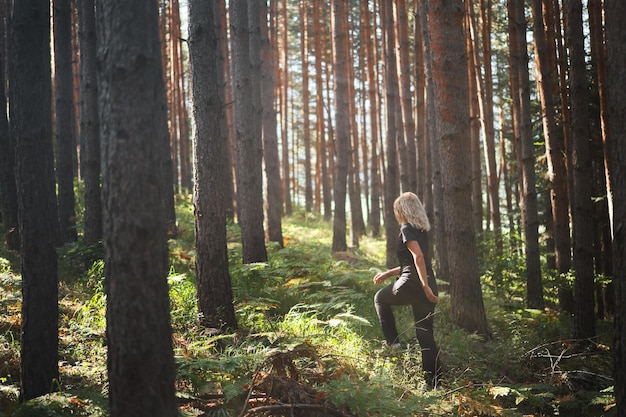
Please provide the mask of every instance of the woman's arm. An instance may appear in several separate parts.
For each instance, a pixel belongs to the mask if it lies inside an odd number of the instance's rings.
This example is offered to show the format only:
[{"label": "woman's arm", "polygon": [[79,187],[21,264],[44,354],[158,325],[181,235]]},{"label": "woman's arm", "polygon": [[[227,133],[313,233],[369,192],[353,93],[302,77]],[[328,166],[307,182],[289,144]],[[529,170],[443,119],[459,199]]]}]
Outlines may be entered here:
[{"label": "woman's arm", "polygon": [[383,282],[390,277],[399,275],[401,271],[401,269],[398,265],[398,267],[382,272],[380,272],[374,277],[373,281],[375,284],[379,284]]},{"label": "woman's arm", "polygon": [[411,240],[406,243],[407,247],[413,256],[414,263],[416,267],[419,277],[428,300],[434,303],[438,303],[439,299],[433,292],[429,285],[427,271],[425,262],[424,255],[418,242],[414,240]]}]

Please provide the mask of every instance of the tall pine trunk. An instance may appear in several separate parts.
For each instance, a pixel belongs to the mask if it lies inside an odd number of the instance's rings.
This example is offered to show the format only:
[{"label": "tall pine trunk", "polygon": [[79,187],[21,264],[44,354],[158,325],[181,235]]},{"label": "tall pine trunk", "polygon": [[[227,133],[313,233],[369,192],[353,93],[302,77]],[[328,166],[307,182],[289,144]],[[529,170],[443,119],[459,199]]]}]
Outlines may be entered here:
[{"label": "tall pine trunk", "polygon": [[47,2],[25,0],[14,3],[10,23],[10,103],[12,132],[15,136],[17,191],[21,244],[22,304],[20,368],[21,388],[21,399],[25,401],[50,392],[55,389],[55,381],[59,378],[58,361],[58,283],[56,246],[59,241],[59,230],[55,190],[52,134],[50,40],[50,8]]},{"label": "tall pine trunk", "polygon": [[572,205],[575,284],[575,337],[583,340],[596,336],[594,302],[594,289],[593,236],[594,230],[591,175],[592,171],[589,139],[588,112],[588,91],[585,57],[581,0],[570,0],[564,6],[564,13],[566,21],[566,36],[570,53],[570,73],[569,84],[570,90],[573,182],[574,181]]},{"label": "tall pine trunk", "polygon": [[162,163],[164,152],[169,146],[165,115],[166,103],[158,33],[158,13],[156,1],[98,1],[97,6],[99,21],[99,86],[101,133],[104,165],[103,186],[104,217],[105,274],[109,394],[110,416],[175,416],[177,412],[175,401],[174,384],[175,371],[172,345],[167,277],[168,269],[168,252],[162,202],[165,189],[172,184],[166,181]]},{"label": "tall pine trunk", "polygon": [[0,114],[0,199],[2,203],[2,220],[4,224],[4,234],[8,250],[18,251],[20,247],[18,215],[17,188],[15,173],[15,143],[13,135],[10,133],[9,122],[7,112],[7,99],[5,85],[7,76],[5,72],[6,65],[8,61],[7,56],[6,42],[7,26],[6,22],[8,9],[7,1],[0,1],[0,80],[2,81],[0,85],[0,105],[3,110]]},{"label": "tall pine trunk", "polygon": [[202,0],[189,2],[190,12],[189,43],[190,61],[190,72],[192,79],[192,107],[195,124],[194,151],[194,207],[196,250],[196,279],[198,306],[201,315],[200,322],[205,326],[219,329],[226,328],[231,330],[237,328],[229,270],[226,231],[226,208],[223,202],[227,187],[225,179],[229,163],[223,156],[228,144],[228,138],[222,122],[225,117],[223,95],[219,93],[220,84],[219,51],[218,19],[217,6]]},{"label": "tall pine trunk", "polygon": [[347,251],[346,234],[347,230],[346,217],[346,203],[348,172],[348,164],[350,164],[350,140],[349,109],[348,62],[347,39],[348,35],[347,24],[348,15],[346,2],[340,0],[332,0],[332,19],[334,74],[335,111],[336,127],[337,161],[334,182],[334,206],[332,252]]},{"label": "tall pine trunk", "polygon": [[77,240],[74,186],[74,164],[76,148],[75,143],[72,58],[72,45],[71,0],[54,0],[53,14],[54,28],[55,84],[55,142],[56,172],[58,195],[59,219],[62,242],[72,242]]},{"label": "tall pine trunk", "polygon": [[99,241],[102,237],[101,169],[98,109],[97,75],[96,56],[96,36],[95,7],[94,0],[77,0],[79,23],[80,67],[81,90],[80,109],[81,161],[81,170],[84,186],[84,202],[85,206],[84,219],[84,241],[89,244],[93,244]]},{"label": "tall pine trunk", "polygon": [[524,233],[527,281],[527,303],[530,308],[543,309],[544,304],[540,262],[539,239],[539,226],[537,194],[535,182],[535,168],[534,145],[530,108],[530,92],[527,47],[526,40],[526,20],[524,14],[524,0],[508,0],[510,44],[514,46],[511,53],[511,77],[516,79],[516,86],[512,90],[512,94],[516,95],[517,130],[516,135],[520,144],[518,160],[520,164],[520,180],[522,188],[522,217]]},{"label": "tall pine trunk", "polygon": [[613,375],[615,379],[616,415],[626,415],[626,122],[626,92],[623,87],[626,83],[626,33],[623,29],[623,23],[626,18],[626,3],[620,0],[605,0],[607,71],[606,89],[604,93],[607,101],[606,128],[608,167],[613,204],[613,263],[616,303],[614,326],[614,360]]},{"label": "tall pine trunk", "polygon": [[[236,147],[237,197],[239,221],[242,237],[242,254],[244,263],[263,262],[267,260],[267,256],[263,226],[262,169],[262,143],[260,135],[260,90],[255,85],[253,77],[257,77],[257,68],[252,68],[258,61],[259,48],[253,49],[252,29],[253,25],[258,28],[259,22],[251,22],[248,13],[248,2],[244,0],[237,0],[231,3],[231,36],[236,135],[235,141]],[[257,15],[255,19],[261,20]]]},{"label": "tall pine trunk", "polygon": [[283,206],[282,201],[280,171],[280,163],[278,149],[276,112],[275,106],[276,74],[275,60],[277,55],[275,47],[276,33],[273,16],[268,19],[268,8],[264,4],[261,19],[261,28],[262,84],[261,84],[263,144],[267,193],[267,227],[269,240],[283,246],[282,219]]},{"label": "tall pine trunk", "polygon": [[367,81],[367,95],[370,105],[369,109],[370,155],[370,210],[368,220],[371,237],[380,237],[381,219],[380,205],[381,197],[380,164],[378,149],[379,139],[379,118],[378,93],[376,73],[376,62],[374,58],[374,48],[373,35],[371,14],[367,0],[361,0],[361,23],[362,43],[365,48],[365,53]]},{"label": "tall pine trunk", "polygon": [[468,331],[485,335],[489,333],[487,325],[479,277],[476,240],[471,219],[471,198],[469,148],[470,143],[469,130],[467,60],[463,27],[464,6],[462,0],[457,0],[440,4],[430,3],[428,9],[428,29],[430,36],[432,79],[434,95],[433,100],[436,111],[435,126],[436,131],[435,144],[438,148],[441,166],[443,188],[445,192],[444,205],[450,274],[453,321]]},{"label": "tall pine trunk", "polygon": [[380,5],[381,21],[383,36],[383,45],[385,65],[384,75],[387,124],[386,141],[386,166],[384,186],[384,218],[386,242],[386,266],[391,267],[396,266],[398,261],[396,251],[398,228],[393,209],[393,203],[400,193],[399,182],[398,151],[397,145],[398,127],[396,123],[396,116],[398,100],[398,85],[396,65],[394,23],[391,2],[382,2]]}]

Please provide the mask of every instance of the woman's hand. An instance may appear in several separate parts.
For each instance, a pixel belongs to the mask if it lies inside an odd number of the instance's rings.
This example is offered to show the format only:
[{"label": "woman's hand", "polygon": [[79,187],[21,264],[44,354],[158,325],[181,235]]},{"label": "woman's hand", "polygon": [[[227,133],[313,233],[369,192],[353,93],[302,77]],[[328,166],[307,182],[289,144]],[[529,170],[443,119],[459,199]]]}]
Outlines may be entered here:
[{"label": "woman's hand", "polygon": [[439,301],[439,297],[435,295],[430,287],[431,286],[425,285],[427,286],[423,286],[424,291],[427,298],[431,303],[436,303]]},{"label": "woman's hand", "polygon": [[373,279],[373,281],[375,284],[379,284],[385,281],[389,276],[389,271],[383,271],[385,272],[381,272],[377,273]]},{"label": "woman's hand", "polygon": [[374,278],[373,281],[375,284],[379,284],[390,278],[390,277],[399,275],[401,271],[401,267],[398,267],[377,273]]}]

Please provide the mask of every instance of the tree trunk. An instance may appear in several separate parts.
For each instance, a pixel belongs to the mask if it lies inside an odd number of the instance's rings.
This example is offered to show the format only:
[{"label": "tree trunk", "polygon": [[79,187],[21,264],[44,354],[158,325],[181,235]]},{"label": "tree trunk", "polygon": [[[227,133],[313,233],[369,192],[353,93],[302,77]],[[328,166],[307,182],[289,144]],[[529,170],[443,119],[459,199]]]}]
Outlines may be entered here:
[{"label": "tree trunk", "polygon": [[[472,185],[472,218],[474,230],[478,233],[481,233],[483,229],[483,210],[482,191],[481,168],[482,163],[481,154],[481,130],[484,120],[483,101],[483,82],[478,50],[479,46],[476,34],[476,27],[475,16],[471,2],[467,1],[465,3],[468,10],[466,17],[467,26],[469,30],[468,36],[466,37],[467,53],[469,57],[468,74],[470,101],[470,153]],[[489,203],[486,208],[486,228],[490,229],[491,212]]]},{"label": "tree trunk", "polygon": [[395,18],[397,31],[397,35],[396,39],[398,54],[397,53],[399,88],[399,97],[401,106],[402,126],[406,147],[408,187],[406,191],[417,192],[417,163],[415,133],[415,121],[413,113],[414,109],[412,101],[411,85],[410,74],[411,76],[409,53],[409,43],[408,12],[406,0],[395,0],[396,4],[395,8]]},{"label": "tree trunk", "polygon": [[347,25],[348,16],[346,3],[341,0],[332,0],[332,25],[333,41],[334,81],[337,157],[337,161],[334,182],[334,206],[332,252],[347,251],[346,234],[347,230],[346,219],[346,200],[348,173],[348,164],[350,164],[350,139],[349,110],[348,61],[347,38],[348,34]]},{"label": "tree trunk", "polygon": [[362,43],[365,48],[364,60],[366,60],[367,74],[367,96],[369,100],[370,164],[370,210],[368,220],[371,237],[380,237],[381,218],[380,205],[381,195],[380,172],[379,168],[380,166],[378,150],[379,136],[379,122],[378,91],[376,74],[375,70],[376,64],[374,57],[371,13],[369,9],[369,2],[366,0],[361,0],[361,23]]},{"label": "tree trunk", "polygon": [[[602,274],[610,279],[613,275],[612,244],[611,240],[612,208],[611,190],[608,169],[608,156],[606,152],[606,113],[608,105],[606,101],[605,87],[606,81],[606,60],[605,37],[603,25],[602,0],[588,0],[589,26],[591,53],[595,70],[593,79],[597,87],[599,103],[599,113],[596,121],[598,129],[593,133],[593,161],[595,182],[594,195],[603,195],[605,192],[608,198],[595,202],[596,232],[598,242],[597,247],[599,254],[596,258],[596,273]],[[602,296],[598,301],[605,300],[604,311],[608,316],[613,316],[614,304],[612,282],[605,285],[598,283],[597,286]],[[598,304],[598,313],[600,313],[600,304]],[[607,295],[602,294],[608,289]],[[598,318],[605,318],[599,314]]]},{"label": "tree trunk", "polygon": [[[257,99],[260,104],[260,91],[254,88],[253,78],[253,55],[260,53],[257,48],[254,52],[251,47],[251,27],[248,12],[248,2],[244,0],[236,0],[230,5],[231,17],[231,35],[236,134],[237,195],[239,222],[241,228],[243,263],[263,262],[267,260],[267,254],[265,246],[263,224],[262,176],[262,145],[261,138],[258,134],[261,130],[257,124],[261,120],[255,115]],[[256,16],[257,22],[253,24],[258,28],[260,18]],[[254,71],[254,77],[259,75]],[[258,63],[258,54],[255,59]]]},{"label": "tree trunk", "polygon": [[582,339],[595,338],[594,289],[593,248],[592,238],[594,231],[592,195],[592,185],[590,175],[592,171],[590,152],[588,116],[587,108],[589,99],[586,72],[581,0],[570,0],[564,7],[566,23],[566,36],[570,53],[570,89],[571,105],[572,163],[574,186],[572,204],[575,283],[575,337]]},{"label": "tree trunk", "polygon": [[84,216],[84,241],[88,244],[93,244],[102,239],[102,207],[100,181],[101,174],[98,108],[97,72],[96,61],[96,36],[95,7],[94,0],[78,0],[80,55],[81,90],[80,109],[81,158],[82,162],[81,170],[84,186],[85,211]]},{"label": "tree trunk", "polygon": [[508,0],[509,20],[510,42],[516,46],[515,51],[511,53],[511,76],[517,78],[517,87],[512,93],[518,95],[518,134],[520,145],[520,150],[522,197],[522,215],[524,231],[527,278],[527,303],[530,308],[543,309],[544,304],[540,262],[537,197],[535,182],[535,167],[534,144],[530,111],[530,94],[528,60],[526,45],[526,20],[524,16],[524,0]]},{"label": "tree trunk", "polygon": [[[268,10],[264,2],[261,20],[261,29],[262,43],[261,47],[262,63],[262,78],[261,89],[263,120],[263,134],[264,154],[267,194],[267,224],[269,241],[277,242],[283,248],[282,217],[283,206],[282,201],[280,171],[280,165],[277,136],[277,125],[275,103],[276,80],[275,76],[276,72],[275,64],[276,54],[275,46],[276,32],[274,25],[274,19],[270,18],[270,29],[268,29],[267,20]],[[269,33],[273,34],[271,39]]]},{"label": "tree trunk", "polygon": [[471,213],[471,195],[469,155],[469,115],[467,67],[468,63],[465,47],[463,24],[464,7],[462,0],[439,4],[430,4],[428,8],[428,28],[430,35],[432,78],[434,95],[436,142],[441,160],[443,190],[446,192],[444,204],[450,273],[452,309],[453,319],[459,326],[471,332],[487,335],[488,331],[479,277],[477,257],[476,239],[471,221],[468,217]]},{"label": "tree trunk", "polygon": [[165,92],[158,33],[158,9],[155,1],[117,2],[98,1],[97,6],[98,13],[100,118],[104,168],[103,184],[105,257],[106,269],[108,371],[109,383],[109,408],[111,416],[173,416],[177,414],[174,389],[175,371],[172,346],[167,278],[168,268],[168,252],[162,202],[165,191],[172,183],[166,181],[162,162],[168,142]]},{"label": "tree trunk", "polygon": [[2,201],[2,217],[4,225],[4,235],[8,250],[18,251],[20,247],[18,215],[17,187],[15,173],[15,143],[13,135],[10,132],[9,123],[6,110],[7,106],[7,100],[5,88],[6,78],[5,69],[8,61],[7,57],[6,40],[5,36],[7,29],[6,25],[8,8],[6,0],[0,2],[0,106],[3,110],[0,113],[0,197]]},{"label": "tree trunk", "polygon": [[301,0],[299,5],[300,9],[300,28],[302,79],[302,103],[303,143],[305,155],[304,162],[304,169],[305,209],[306,213],[312,211],[313,205],[312,171],[311,156],[311,140],[309,118],[310,120],[309,101],[309,24],[309,14],[308,10],[309,4],[309,0]]},{"label": "tree trunk", "polygon": [[281,62],[281,80],[280,84],[281,94],[281,130],[282,152],[283,202],[285,205],[285,215],[291,215],[293,211],[292,205],[291,186],[291,180],[289,160],[289,146],[288,113],[289,109],[288,102],[289,72],[289,50],[288,35],[289,25],[287,9],[288,0],[282,0],[282,9],[281,11],[282,23]]},{"label": "tree trunk", "polygon": [[608,167],[613,204],[613,263],[616,303],[616,309],[614,323],[614,362],[613,373],[615,381],[616,415],[626,415],[626,218],[626,92],[623,87],[626,83],[626,33],[623,29],[623,23],[626,18],[626,3],[620,0],[605,0],[607,74],[605,94],[607,103],[606,124],[606,151]]},{"label": "tree trunk", "polygon": [[362,176],[360,158],[360,137],[356,119],[357,113],[355,82],[356,78],[354,60],[354,56],[350,51],[354,49],[355,42],[351,35],[355,31],[350,27],[346,41],[348,72],[349,107],[348,108],[351,145],[350,156],[351,162],[349,166],[348,181],[350,208],[350,216],[351,224],[350,231],[352,246],[358,248],[360,238],[366,234],[366,229],[365,225],[361,200],[363,196],[362,192],[361,181]]},{"label": "tree trunk", "polygon": [[326,132],[325,127],[324,104],[324,87],[322,70],[326,49],[322,47],[325,38],[326,28],[321,22],[325,6],[325,2],[321,0],[314,0],[313,13],[313,38],[315,54],[316,116],[316,132],[317,136],[316,151],[317,156],[316,177],[316,207],[319,212],[324,206],[324,220],[329,221],[331,217],[331,193],[328,169]]},{"label": "tree trunk", "polygon": [[21,399],[25,401],[50,392],[55,389],[55,381],[59,378],[58,363],[58,283],[56,246],[59,240],[59,231],[54,178],[51,107],[50,20],[49,3],[25,0],[14,3],[10,25],[10,63],[11,119],[16,149],[16,173],[18,188],[19,224],[22,285],[21,358]]},{"label": "tree trunk", "polygon": [[430,242],[434,249],[438,277],[446,281],[450,281],[450,260],[447,254],[448,250],[445,215],[444,210],[445,196],[443,191],[442,174],[439,151],[435,138],[436,134],[436,114],[433,67],[433,60],[428,22],[428,1],[420,0],[419,7],[420,26],[422,30],[424,64],[425,120],[431,121],[425,124],[424,137],[423,141],[426,155],[426,165],[425,170],[427,174],[426,184],[430,182],[432,186],[426,187],[425,198],[427,211],[434,224],[434,242]]},{"label": "tree trunk", "polygon": [[75,158],[72,154],[76,152],[75,143],[73,89],[72,55],[71,38],[71,0],[54,0],[53,14],[54,26],[55,88],[55,139],[56,173],[58,192],[59,222],[62,242],[72,242],[77,240],[74,186],[74,169],[73,162]]},{"label": "tree trunk", "polygon": [[195,124],[194,153],[194,207],[196,250],[196,277],[198,308],[201,314],[200,321],[204,326],[219,329],[226,328],[232,330],[237,328],[229,270],[226,229],[226,208],[223,203],[226,187],[225,179],[229,163],[223,156],[228,144],[227,133],[222,122],[225,118],[223,95],[219,93],[220,84],[219,49],[219,37],[217,23],[219,16],[216,5],[202,0],[194,0],[189,3],[189,37],[190,71],[192,79],[192,107]]},{"label": "tree trunk", "polygon": [[225,117],[220,120],[220,129],[227,138],[227,145],[223,150],[223,157],[227,164],[225,175],[224,201],[227,219],[234,220],[235,211],[234,204],[234,186],[235,182],[234,175],[234,139],[233,124],[234,114],[232,102],[232,91],[230,79],[230,65],[227,29],[226,7],[225,0],[216,0],[217,8],[218,6],[216,21],[219,40],[219,52],[217,56],[219,73],[218,74],[219,80],[218,91],[221,96],[224,103],[231,103],[225,107]]},{"label": "tree trunk", "polygon": [[391,2],[382,1],[380,5],[381,22],[384,42],[383,47],[385,58],[385,73],[384,71],[387,124],[386,143],[386,158],[387,163],[384,187],[384,218],[386,242],[386,265],[391,268],[398,264],[396,251],[398,224],[394,214],[393,203],[400,193],[398,161],[396,116],[398,100],[398,85],[396,65],[394,23]]},{"label": "tree trunk", "polygon": [[569,271],[571,264],[569,218],[569,205],[567,193],[566,169],[563,149],[557,128],[555,108],[554,87],[554,82],[552,78],[545,31],[541,0],[532,0],[533,27],[537,73],[538,91],[541,98],[543,129],[547,157],[550,198],[552,209],[552,217],[554,233],[556,267],[559,273],[565,273]]}]

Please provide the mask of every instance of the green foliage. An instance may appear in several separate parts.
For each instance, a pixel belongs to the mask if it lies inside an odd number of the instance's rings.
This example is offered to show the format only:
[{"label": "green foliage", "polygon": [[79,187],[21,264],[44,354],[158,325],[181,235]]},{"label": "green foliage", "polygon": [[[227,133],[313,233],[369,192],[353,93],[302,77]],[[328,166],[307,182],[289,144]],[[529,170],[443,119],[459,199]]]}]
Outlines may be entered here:
[{"label": "green foliage", "polygon": [[82,399],[72,395],[61,393],[53,393],[29,401],[20,406],[18,410],[12,415],[15,417],[64,417],[68,416],[103,417],[107,415],[106,409],[88,399]]},{"label": "green foliage", "polygon": [[[507,235],[504,239],[504,256],[496,258],[494,237],[487,233],[480,238],[480,262],[485,306],[492,337],[486,338],[466,333],[454,324],[450,297],[443,292],[435,314],[435,336],[441,348],[445,374],[439,391],[427,391],[421,367],[421,352],[414,335],[412,315],[408,306],[395,309],[397,326],[402,335],[403,347],[398,351],[385,346],[372,299],[378,288],[371,279],[385,265],[384,239],[362,238],[360,248],[343,253],[331,254],[332,226],[316,215],[299,211],[282,223],[286,247],[268,243],[268,262],[246,265],[241,262],[240,230],[233,224],[227,225],[230,271],[239,330],[232,333],[213,333],[199,326],[196,302],[193,226],[193,208],[189,197],[178,197],[179,235],[169,241],[171,270],[168,276],[175,360],[177,365],[176,391],[183,415],[235,416],[264,393],[261,385],[272,376],[286,378],[294,390],[305,387],[349,416],[522,416],[527,415],[614,416],[610,321],[599,321],[596,344],[583,347],[570,339],[573,329],[573,317],[555,310],[557,289],[572,285],[573,275],[544,272],[545,299],[550,307],[543,312],[525,308],[525,267],[519,239]],[[20,277],[12,272],[17,262],[0,257],[0,415],[106,416],[106,301],[101,243],[90,248],[78,242],[60,249],[61,302],[60,337],[60,392],[20,405],[17,401],[19,379]]]}]

